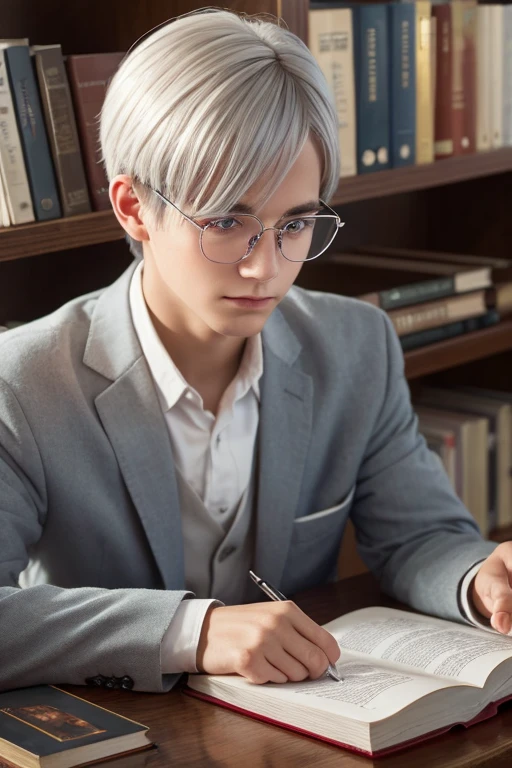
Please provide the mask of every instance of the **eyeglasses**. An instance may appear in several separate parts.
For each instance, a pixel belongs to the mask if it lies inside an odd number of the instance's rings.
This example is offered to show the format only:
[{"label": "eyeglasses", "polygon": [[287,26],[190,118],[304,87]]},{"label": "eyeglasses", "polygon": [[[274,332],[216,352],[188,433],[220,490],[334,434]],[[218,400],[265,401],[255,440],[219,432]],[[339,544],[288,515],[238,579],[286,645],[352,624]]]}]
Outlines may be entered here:
[{"label": "eyeglasses", "polygon": [[303,262],[315,259],[325,252],[333,241],[339,230],[344,224],[334,210],[320,200],[321,206],[331,213],[291,217],[283,226],[266,227],[256,215],[232,213],[217,217],[201,225],[185,214],[159,191],[151,188],[161,200],[175,209],[189,222],[199,230],[199,242],[201,251],[205,258],[215,263],[226,264],[238,263],[249,257],[265,231],[272,230],[276,232],[277,245],[282,256],[290,262]]}]

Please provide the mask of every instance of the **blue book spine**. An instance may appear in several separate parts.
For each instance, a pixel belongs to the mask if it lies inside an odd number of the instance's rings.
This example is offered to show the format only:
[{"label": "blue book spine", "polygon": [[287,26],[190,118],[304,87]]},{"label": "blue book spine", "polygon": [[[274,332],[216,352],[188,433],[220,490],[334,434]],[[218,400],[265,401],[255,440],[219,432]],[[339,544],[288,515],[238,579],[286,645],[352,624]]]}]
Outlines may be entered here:
[{"label": "blue book spine", "polygon": [[363,174],[389,168],[390,162],[389,92],[388,39],[388,27],[387,10],[384,4],[372,4],[368,5],[353,5],[354,45],[354,55],[356,90],[358,173]]},{"label": "blue book spine", "polygon": [[416,73],[415,8],[414,4],[392,3],[388,5],[390,71],[390,130],[391,164],[394,168],[415,164],[416,158]]},{"label": "blue book spine", "polygon": [[40,98],[28,46],[13,46],[5,50],[9,79],[23,151],[36,218],[40,221],[58,218],[62,216],[54,170],[42,111]]}]

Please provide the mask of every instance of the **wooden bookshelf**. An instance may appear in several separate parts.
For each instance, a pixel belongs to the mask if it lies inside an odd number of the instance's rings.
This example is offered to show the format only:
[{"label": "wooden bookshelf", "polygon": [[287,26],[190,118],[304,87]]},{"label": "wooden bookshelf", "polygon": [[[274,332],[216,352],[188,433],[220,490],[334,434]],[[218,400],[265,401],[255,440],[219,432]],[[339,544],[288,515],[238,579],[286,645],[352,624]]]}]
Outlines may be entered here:
[{"label": "wooden bookshelf", "polygon": [[112,211],[103,211],[78,216],[16,226],[0,229],[0,261],[7,261],[59,251],[115,241],[123,239],[125,233]]},{"label": "wooden bookshelf", "polygon": [[335,207],[343,204],[366,200],[447,185],[508,172],[512,170],[512,146],[500,149],[469,155],[452,157],[429,164],[410,166],[346,178],[341,180],[331,204]]}]

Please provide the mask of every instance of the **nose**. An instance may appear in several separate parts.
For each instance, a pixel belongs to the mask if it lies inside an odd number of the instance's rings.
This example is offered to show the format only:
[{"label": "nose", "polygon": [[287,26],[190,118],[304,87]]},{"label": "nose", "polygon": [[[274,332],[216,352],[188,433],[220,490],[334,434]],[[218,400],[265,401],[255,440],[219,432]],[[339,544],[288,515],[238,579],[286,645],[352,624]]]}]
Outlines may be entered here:
[{"label": "nose", "polygon": [[279,263],[282,258],[277,243],[276,230],[268,228],[259,234],[254,236],[249,240],[248,247],[250,254],[243,261],[239,262],[239,274],[243,277],[249,279],[251,278],[260,282],[268,282],[274,279],[279,274]]}]

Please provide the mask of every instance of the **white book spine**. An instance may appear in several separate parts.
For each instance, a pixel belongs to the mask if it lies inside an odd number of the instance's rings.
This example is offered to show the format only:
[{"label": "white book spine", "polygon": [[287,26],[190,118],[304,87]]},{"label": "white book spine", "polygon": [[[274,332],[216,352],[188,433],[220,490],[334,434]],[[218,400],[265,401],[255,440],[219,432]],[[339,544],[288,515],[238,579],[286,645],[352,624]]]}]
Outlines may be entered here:
[{"label": "white book spine", "polygon": [[9,83],[4,50],[0,50],[0,171],[6,196],[10,219],[12,224],[32,223],[35,219],[21,143],[15,116],[12,96]]},{"label": "white book spine", "polygon": [[341,157],[341,178],[357,174],[355,83],[353,29],[352,20],[352,12],[350,8],[332,9],[312,10],[309,14],[309,46],[325,77],[334,99],[339,127],[339,141]]},{"label": "white book spine", "polygon": [[503,122],[503,6],[499,5],[489,5],[491,18],[490,31],[491,42],[490,45],[491,78],[490,82],[491,100],[491,144],[492,148],[500,148],[503,144],[503,136],[502,132]]},{"label": "white book spine", "polygon": [[476,86],[477,110],[476,142],[478,151],[490,150],[491,146],[491,113],[492,109],[491,96],[491,26],[490,5],[478,5],[477,10],[477,81]]},{"label": "white book spine", "polygon": [[502,10],[503,14],[503,87],[502,91],[503,95],[503,144],[507,146],[512,146],[512,5],[505,5]]}]

